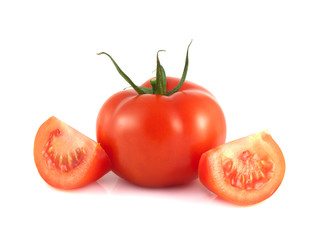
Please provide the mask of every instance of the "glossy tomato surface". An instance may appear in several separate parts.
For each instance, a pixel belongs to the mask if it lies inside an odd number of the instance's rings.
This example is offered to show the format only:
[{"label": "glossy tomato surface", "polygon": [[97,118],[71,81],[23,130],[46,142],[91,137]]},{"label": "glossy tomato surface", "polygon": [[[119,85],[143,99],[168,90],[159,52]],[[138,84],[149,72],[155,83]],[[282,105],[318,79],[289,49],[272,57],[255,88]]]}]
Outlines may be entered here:
[{"label": "glossy tomato surface", "polygon": [[[213,95],[205,89],[193,83],[185,81],[180,90],[170,96],[151,94],[138,95],[134,90],[124,90],[113,95],[103,104],[97,119],[97,139],[109,156],[112,162],[114,172],[121,177],[131,182],[142,186],[155,187],[162,187],[186,183],[197,178],[197,172],[199,160],[202,153],[225,142],[226,134],[226,124],[223,112]],[[179,83],[178,78],[167,77],[167,93]],[[141,86],[151,87],[149,81]]]},{"label": "glossy tomato surface", "polygon": [[279,187],[284,177],[285,171],[285,159],[279,146],[273,139],[269,133],[265,132],[255,134],[221,145],[214,149],[208,151],[202,155],[199,164],[199,176],[201,183],[218,196],[224,199],[239,205],[248,205],[260,202],[270,197]]},{"label": "glossy tomato surface", "polygon": [[70,189],[80,187],[97,180],[105,174],[111,169],[111,163],[108,156],[99,144],[74,129],[58,119],[54,117],[51,117],[41,125],[36,135],[34,145],[34,160],[39,173],[44,180],[50,185],[56,188],[63,189]]}]

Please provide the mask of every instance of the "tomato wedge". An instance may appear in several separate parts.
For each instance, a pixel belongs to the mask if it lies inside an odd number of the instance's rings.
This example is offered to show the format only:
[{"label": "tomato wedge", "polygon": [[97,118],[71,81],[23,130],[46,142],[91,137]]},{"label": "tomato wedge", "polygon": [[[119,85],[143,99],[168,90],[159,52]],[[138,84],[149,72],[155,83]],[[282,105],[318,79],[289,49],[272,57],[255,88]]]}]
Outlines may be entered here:
[{"label": "tomato wedge", "polygon": [[233,203],[240,205],[251,205],[262,201],[273,195],[280,185],[284,177],[285,169],[285,160],[280,148],[268,132],[263,132],[255,134],[230,142],[226,143],[204,153],[201,157],[198,170],[200,180],[203,185],[218,196]]},{"label": "tomato wedge", "polygon": [[34,147],[34,160],[39,173],[44,180],[50,185],[56,188],[63,189],[71,189],[83,186],[97,180],[111,170],[111,162],[108,156],[99,144],[89,138],[66,124],[55,117],[52,116],[40,126],[35,138]]}]

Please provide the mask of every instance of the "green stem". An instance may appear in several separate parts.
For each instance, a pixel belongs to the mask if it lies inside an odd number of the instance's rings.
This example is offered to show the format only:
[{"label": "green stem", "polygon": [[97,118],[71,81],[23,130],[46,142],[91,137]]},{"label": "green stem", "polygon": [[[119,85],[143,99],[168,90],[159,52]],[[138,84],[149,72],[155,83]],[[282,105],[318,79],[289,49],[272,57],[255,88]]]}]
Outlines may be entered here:
[{"label": "green stem", "polygon": [[123,72],[114,60],[109,54],[104,52],[99,52],[101,53],[97,53],[97,55],[101,55],[104,54],[108,56],[111,60],[119,73],[133,88],[138,94],[145,94],[146,92],[141,89],[141,88],[134,84],[132,80]]},{"label": "green stem", "polygon": [[188,57],[189,48],[192,42],[192,40],[189,45],[188,45],[186,57],[185,64],[182,76],[178,85],[168,93],[167,92],[167,96],[169,96],[179,91],[179,90],[183,84],[186,78],[188,69],[189,62]]},{"label": "green stem", "polygon": [[156,94],[169,96],[179,91],[184,82],[185,81],[188,69],[189,62],[188,57],[189,48],[192,42],[192,40],[189,45],[188,45],[186,57],[185,64],[182,76],[178,85],[168,93],[166,91],[166,85],[167,83],[165,70],[164,69],[160,63],[158,53],[165,50],[159,50],[157,53],[157,65],[156,78],[150,80],[150,85],[151,83],[152,88],[142,87],[135,85],[131,79],[124,73],[114,60],[108,53],[102,52],[101,52],[96,55],[100,55],[104,54],[108,56],[111,60],[119,73],[131,86],[138,94]]},{"label": "green stem", "polygon": [[157,54],[157,63],[156,80],[156,85],[155,94],[166,95],[166,75],[164,69],[160,63],[158,55],[159,53],[160,52],[165,50],[159,50]]},{"label": "green stem", "polygon": [[156,88],[156,78],[154,78],[150,80],[150,83],[152,87],[152,93],[155,94]]}]

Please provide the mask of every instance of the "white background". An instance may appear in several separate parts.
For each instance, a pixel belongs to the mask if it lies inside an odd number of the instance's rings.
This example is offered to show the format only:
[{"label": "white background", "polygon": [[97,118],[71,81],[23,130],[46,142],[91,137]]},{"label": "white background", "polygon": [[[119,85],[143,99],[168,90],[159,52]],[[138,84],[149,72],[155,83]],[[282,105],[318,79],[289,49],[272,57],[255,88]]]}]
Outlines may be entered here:
[{"label": "white background", "polygon": [[[320,1],[272,1],[178,1],[170,0],[154,1],[130,0],[106,1],[13,1],[0,1],[0,103],[1,109],[0,140],[1,154],[0,177],[0,239],[190,239],[291,239],[320,239],[319,226],[319,150],[320,119],[319,115],[320,45]],[[130,184],[110,173],[95,183],[80,189],[65,192],[51,188],[40,178],[33,161],[33,142],[37,129],[52,114],[95,140],[95,119],[103,102],[114,93],[128,86],[106,56],[97,56],[96,52],[105,51],[111,54],[126,73],[139,85],[155,75],[157,49],[165,49],[160,58],[168,76],[180,77],[183,69],[186,49],[191,39],[189,72],[187,78],[207,88],[216,96],[225,113],[228,127],[227,142],[267,128],[283,150],[287,166],[285,178],[277,192],[267,200],[251,207],[238,207],[225,202],[209,192],[197,180],[188,185],[166,189],[145,189]]]}]

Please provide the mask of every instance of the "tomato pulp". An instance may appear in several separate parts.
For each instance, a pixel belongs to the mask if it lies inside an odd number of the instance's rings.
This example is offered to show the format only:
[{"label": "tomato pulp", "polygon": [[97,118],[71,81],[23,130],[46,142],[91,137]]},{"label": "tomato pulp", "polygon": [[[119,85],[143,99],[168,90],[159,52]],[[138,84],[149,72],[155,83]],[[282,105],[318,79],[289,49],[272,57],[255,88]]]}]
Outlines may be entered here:
[{"label": "tomato pulp", "polygon": [[111,163],[108,156],[99,144],[74,129],[58,119],[54,117],[51,117],[41,125],[36,135],[34,145],[34,160],[40,176],[50,185],[56,188],[63,189],[70,189],[80,187],[97,180],[105,174],[111,169]]},{"label": "tomato pulp", "polygon": [[[197,178],[199,160],[202,153],[225,142],[226,134],[226,124],[224,114],[215,97],[206,89],[191,82],[185,81],[179,90],[170,96],[155,94],[144,94],[140,95],[135,91],[131,89],[119,92],[110,97],[103,105],[98,115],[97,122],[97,140],[109,156],[112,162],[112,170],[121,177],[131,182],[142,186],[155,187],[162,187],[186,183]],[[180,79],[166,76],[166,91],[169,92],[179,84]],[[151,88],[150,80],[141,86]]]},{"label": "tomato pulp", "polygon": [[224,199],[239,205],[248,205],[260,202],[270,197],[279,187],[284,177],[285,169],[285,161],[281,149],[273,139],[269,133],[265,132],[255,134],[224,144],[206,152],[202,155],[199,164],[199,177],[202,184],[218,196]]}]

